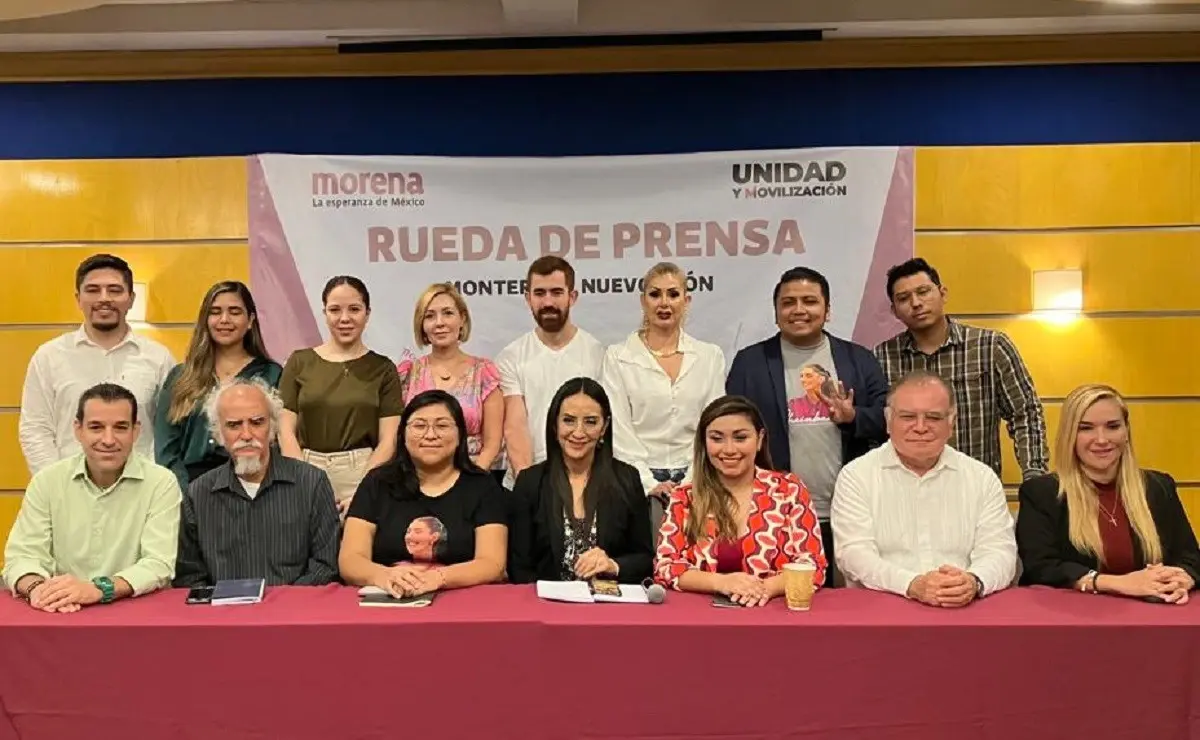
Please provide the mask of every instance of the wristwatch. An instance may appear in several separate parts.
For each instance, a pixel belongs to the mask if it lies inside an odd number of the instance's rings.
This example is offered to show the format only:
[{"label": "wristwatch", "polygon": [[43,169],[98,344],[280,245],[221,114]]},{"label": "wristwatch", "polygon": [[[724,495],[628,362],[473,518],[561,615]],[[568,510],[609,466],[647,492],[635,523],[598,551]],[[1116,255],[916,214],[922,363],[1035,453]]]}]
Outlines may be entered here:
[{"label": "wristwatch", "polygon": [[112,580],[108,577],[103,576],[92,579],[92,584],[98,588],[101,592],[101,599],[99,603],[104,604],[112,602],[115,597],[115,587]]},{"label": "wristwatch", "polygon": [[975,598],[982,598],[984,594],[985,588],[983,583],[981,579],[975,573],[969,573],[975,582],[976,588]]}]

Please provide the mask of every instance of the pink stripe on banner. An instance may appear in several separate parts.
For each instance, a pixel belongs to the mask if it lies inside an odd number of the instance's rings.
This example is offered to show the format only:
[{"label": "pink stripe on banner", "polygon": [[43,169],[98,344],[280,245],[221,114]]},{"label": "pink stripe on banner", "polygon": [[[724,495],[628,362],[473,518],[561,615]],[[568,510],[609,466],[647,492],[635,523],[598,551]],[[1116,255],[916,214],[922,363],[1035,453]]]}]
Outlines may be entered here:
[{"label": "pink stripe on banner", "polygon": [[257,306],[261,330],[270,355],[282,364],[295,350],[321,344],[322,337],[296,266],[294,257],[283,228],[259,156],[248,157],[250,260],[251,287]]},{"label": "pink stripe on banner", "polygon": [[900,332],[904,327],[892,314],[886,292],[886,272],[893,266],[912,258],[914,254],[914,148],[902,146],[898,151],[869,270],[852,338],[854,342],[870,348]]}]

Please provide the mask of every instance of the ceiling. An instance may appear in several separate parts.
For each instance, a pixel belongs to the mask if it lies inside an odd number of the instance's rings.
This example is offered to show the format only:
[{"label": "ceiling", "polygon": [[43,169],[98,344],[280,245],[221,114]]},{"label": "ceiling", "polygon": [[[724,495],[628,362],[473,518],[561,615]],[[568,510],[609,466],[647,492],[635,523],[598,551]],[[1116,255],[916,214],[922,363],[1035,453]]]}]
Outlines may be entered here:
[{"label": "ceiling", "polygon": [[998,35],[1179,31],[1200,30],[1200,0],[784,0],[0,0],[0,51],[61,51],[296,47],[333,46],[340,42],[443,38],[627,34],[822,29],[828,38]]}]

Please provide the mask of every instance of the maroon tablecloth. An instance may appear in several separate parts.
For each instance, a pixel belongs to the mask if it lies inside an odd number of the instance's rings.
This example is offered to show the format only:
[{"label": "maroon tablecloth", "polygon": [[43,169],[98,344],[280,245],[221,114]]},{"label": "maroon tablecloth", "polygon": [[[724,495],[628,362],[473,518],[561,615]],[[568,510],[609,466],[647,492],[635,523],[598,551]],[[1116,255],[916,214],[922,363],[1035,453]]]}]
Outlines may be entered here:
[{"label": "maroon tablecloth", "polygon": [[360,609],[352,588],[273,589],[259,606],[186,606],[180,590],[64,615],[47,615],[0,596],[0,740],[322,740],[404,738],[492,740],[650,739],[773,740],[816,739],[927,740],[942,738],[1185,740],[1200,737],[1200,604],[1173,607],[1059,591],[1024,589],[1005,592],[960,611],[932,609],[891,596],[851,590],[821,592],[811,613],[789,613],[780,602],[755,610],[713,609],[706,597],[672,594],[662,606],[578,605],[538,602],[531,587],[512,586],[444,594],[428,609]]}]

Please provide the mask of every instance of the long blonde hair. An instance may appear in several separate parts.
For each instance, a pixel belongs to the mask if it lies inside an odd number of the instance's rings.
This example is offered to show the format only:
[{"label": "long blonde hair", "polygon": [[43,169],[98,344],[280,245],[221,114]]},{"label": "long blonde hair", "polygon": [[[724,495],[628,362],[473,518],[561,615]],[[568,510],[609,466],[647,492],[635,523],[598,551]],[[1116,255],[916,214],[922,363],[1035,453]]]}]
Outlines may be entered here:
[{"label": "long blonde hair", "polygon": [[1059,496],[1065,498],[1068,507],[1070,543],[1079,551],[1094,556],[1102,564],[1105,560],[1100,531],[1098,493],[1096,485],[1086,474],[1076,452],[1076,443],[1083,416],[1095,403],[1109,399],[1118,405],[1129,436],[1120,458],[1115,483],[1118,494],[1147,564],[1161,562],[1163,555],[1162,545],[1147,502],[1145,478],[1136,461],[1127,405],[1118,391],[1108,385],[1090,384],[1074,389],[1064,401],[1055,448],[1059,482]]},{"label": "long blonde hair", "polygon": [[196,409],[205,398],[218,385],[215,373],[215,350],[208,327],[208,318],[216,298],[224,293],[235,293],[244,305],[250,324],[243,340],[243,347],[251,357],[264,360],[270,360],[259,326],[255,303],[248,287],[240,281],[221,281],[212,286],[203,299],[184,363],[173,389],[168,410],[168,418],[171,423],[179,423]]},{"label": "long blonde hair", "polygon": [[693,473],[690,507],[684,527],[684,533],[689,543],[694,544],[701,539],[708,537],[707,526],[710,517],[714,520],[717,538],[736,539],[738,527],[734,519],[734,498],[732,493],[723,483],[707,452],[707,428],[719,418],[736,415],[745,416],[761,436],[760,445],[755,458],[755,465],[760,468],[772,469],[764,421],[756,405],[744,397],[727,395],[714,400],[705,408],[700,416],[695,437],[692,467]]}]

